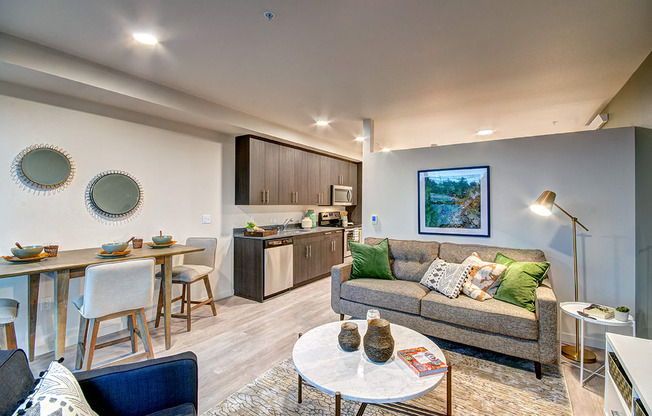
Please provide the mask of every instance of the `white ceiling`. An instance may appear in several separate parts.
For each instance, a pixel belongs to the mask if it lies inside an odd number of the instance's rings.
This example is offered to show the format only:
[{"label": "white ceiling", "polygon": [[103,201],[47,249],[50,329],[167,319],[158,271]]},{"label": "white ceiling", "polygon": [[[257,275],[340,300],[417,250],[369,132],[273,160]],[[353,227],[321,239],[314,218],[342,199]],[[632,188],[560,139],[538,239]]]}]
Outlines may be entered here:
[{"label": "white ceiling", "polygon": [[[0,0],[0,30],[197,96],[329,141],[336,140],[345,148],[360,146],[352,141],[362,131],[362,118],[374,118],[376,140],[382,147],[401,148],[525,136],[580,130],[604,107],[652,50],[652,0],[422,0],[245,0],[147,0]],[[130,38],[134,31],[154,32],[162,42],[153,48],[136,45]],[[490,128],[497,129],[488,139],[474,135],[475,131]],[[268,23],[263,16],[264,10],[272,10],[277,18]],[[317,127],[314,122],[325,117],[332,123],[327,127]]]}]

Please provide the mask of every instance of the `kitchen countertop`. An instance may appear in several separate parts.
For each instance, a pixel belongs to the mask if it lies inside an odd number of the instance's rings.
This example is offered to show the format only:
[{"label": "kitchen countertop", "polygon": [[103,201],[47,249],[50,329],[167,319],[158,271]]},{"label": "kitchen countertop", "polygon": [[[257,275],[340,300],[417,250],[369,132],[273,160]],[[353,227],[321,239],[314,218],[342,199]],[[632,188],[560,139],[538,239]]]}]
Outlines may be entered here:
[{"label": "kitchen countertop", "polygon": [[[262,240],[271,240],[275,239],[293,237],[314,234],[338,230],[344,230],[344,227],[320,227],[320,226],[313,228],[305,230],[298,227],[287,226],[286,232],[280,231],[276,234],[264,237],[260,237],[244,236],[244,228],[240,229],[234,229],[234,238],[240,238]],[[265,228],[269,230],[269,227]]]}]

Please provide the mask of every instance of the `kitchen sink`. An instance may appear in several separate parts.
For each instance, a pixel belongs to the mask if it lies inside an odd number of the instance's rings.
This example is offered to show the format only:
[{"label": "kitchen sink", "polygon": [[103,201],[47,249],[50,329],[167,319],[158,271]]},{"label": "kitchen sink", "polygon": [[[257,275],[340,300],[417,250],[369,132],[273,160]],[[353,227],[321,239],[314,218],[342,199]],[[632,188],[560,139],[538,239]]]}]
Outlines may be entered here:
[{"label": "kitchen sink", "polygon": [[312,230],[305,230],[301,229],[303,230],[290,230],[282,232],[285,234],[299,234],[309,232]]}]

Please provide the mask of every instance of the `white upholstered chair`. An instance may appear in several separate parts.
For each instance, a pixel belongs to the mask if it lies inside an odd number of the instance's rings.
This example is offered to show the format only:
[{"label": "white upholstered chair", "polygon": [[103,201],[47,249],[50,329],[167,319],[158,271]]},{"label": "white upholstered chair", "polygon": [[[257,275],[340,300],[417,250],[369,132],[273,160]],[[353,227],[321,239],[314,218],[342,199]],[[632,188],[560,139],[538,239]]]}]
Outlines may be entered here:
[{"label": "white upholstered chair", "polygon": [[0,326],[4,327],[6,338],[7,349],[16,349],[17,346],[14,322],[17,316],[18,306],[19,304],[16,300],[7,298],[0,298]]},{"label": "white upholstered chair", "polygon": [[[204,251],[186,254],[184,255],[183,264],[172,268],[172,284],[182,284],[182,292],[181,296],[171,299],[171,303],[181,300],[181,309],[179,314],[171,314],[172,317],[186,319],[187,323],[187,331],[191,331],[191,314],[192,310],[205,305],[210,305],[213,315],[216,316],[216,309],[208,275],[214,270],[215,264],[215,258],[217,242],[217,238],[209,238],[191,237],[186,240],[186,245],[204,248]],[[201,280],[203,281],[207,293],[208,299],[201,301],[191,299],[191,284]],[[163,316],[162,310],[164,305],[163,284],[161,284],[161,289],[159,294],[155,327],[159,326],[161,316]],[[155,277],[161,278],[160,271]]]},{"label": "white upholstered chair", "polygon": [[[137,346],[136,335],[140,337],[143,342],[145,352],[139,355],[128,357],[117,362],[126,362],[145,357],[149,359],[154,357],[144,312],[144,308],[150,305],[154,288],[154,272],[155,260],[151,258],[105,263],[88,266],[85,272],[85,280],[84,295],[73,301],[74,306],[79,310],[81,316],[80,321],[79,336],[77,352],[76,369],[80,369],[85,361],[87,370],[91,368],[94,353],[95,349],[126,341],[131,341],[132,352],[137,353]],[[97,338],[100,322],[126,316],[130,333],[127,337],[97,345]],[[91,332],[87,349],[87,341],[89,328]]]}]

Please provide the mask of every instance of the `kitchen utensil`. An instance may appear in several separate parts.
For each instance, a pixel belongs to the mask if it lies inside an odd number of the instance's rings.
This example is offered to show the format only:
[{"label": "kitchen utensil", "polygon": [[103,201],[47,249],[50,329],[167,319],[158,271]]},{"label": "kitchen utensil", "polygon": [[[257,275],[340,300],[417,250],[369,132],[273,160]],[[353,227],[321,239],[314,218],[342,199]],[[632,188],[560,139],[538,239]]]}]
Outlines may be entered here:
[{"label": "kitchen utensil", "polygon": [[126,243],[127,245],[135,239],[135,236],[132,236]]},{"label": "kitchen utensil", "polygon": [[17,241],[15,244],[19,249],[23,249],[23,248]]},{"label": "kitchen utensil", "polygon": [[33,258],[39,255],[43,250],[43,246],[39,245],[34,245],[30,246],[22,246],[19,248],[11,248],[11,253],[12,251],[13,256],[20,258],[20,259]]}]

